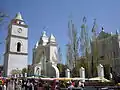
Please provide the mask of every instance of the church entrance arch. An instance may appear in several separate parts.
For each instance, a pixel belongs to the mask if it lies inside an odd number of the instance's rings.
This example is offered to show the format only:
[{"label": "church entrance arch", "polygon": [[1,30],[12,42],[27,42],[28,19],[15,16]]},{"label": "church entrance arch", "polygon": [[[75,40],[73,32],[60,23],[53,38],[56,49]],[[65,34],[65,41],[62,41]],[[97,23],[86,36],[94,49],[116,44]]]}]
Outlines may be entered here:
[{"label": "church entrance arch", "polygon": [[54,65],[51,64],[47,65],[48,67],[47,71],[46,69],[47,73],[47,76],[52,77],[60,78],[59,77],[59,71],[57,67]]},{"label": "church entrance arch", "polygon": [[37,76],[41,75],[41,69],[40,65],[36,65],[34,68],[34,75],[38,75]]},{"label": "church entrance arch", "polygon": [[59,78],[59,71],[57,67],[53,65],[52,66],[52,67],[55,71],[56,78]]}]

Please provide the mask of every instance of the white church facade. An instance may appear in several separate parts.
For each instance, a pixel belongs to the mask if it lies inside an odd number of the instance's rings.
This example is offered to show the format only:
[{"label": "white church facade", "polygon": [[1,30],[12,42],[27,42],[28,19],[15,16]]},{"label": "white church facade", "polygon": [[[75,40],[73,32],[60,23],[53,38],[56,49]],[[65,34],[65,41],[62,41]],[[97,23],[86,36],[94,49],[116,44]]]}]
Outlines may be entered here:
[{"label": "white church facade", "polygon": [[59,77],[59,71],[57,67],[58,59],[58,49],[56,39],[52,33],[49,38],[48,36],[47,36],[45,31],[44,30],[41,36],[39,41],[38,41],[33,49],[33,59],[32,64],[34,68],[34,75],[43,75],[51,77]]},{"label": "white church facade", "polygon": [[25,24],[25,22],[22,17],[20,13],[17,13],[14,19],[12,19],[8,27],[8,34],[6,40],[6,44],[4,58],[4,74],[7,76],[11,75],[12,70],[17,69],[22,70],[23,68],[27,68],[28,56],[28,25]]},{"label": "white church facade", "polygon": [[[11,76],[13,70],[22,70],[23,68],[27,68],[28,64],[28,26],[23,19],[20,13],[17,13],[14,19],[12,19],[8,27],[8,34],[6,38],[6,42],[4,58],[4,75],[7,76]],[[32,62],[33,72],[34,75],[44,75],[52,77],[59,77],[59,71],[57,67],[58,59],[58,48],[57,44],[56,39],[52,33],[49,38],[48,36],[47,36],[45,31],[44,31],[41,36],[39,42],[38,41],[33,49],[33,58]]]}]

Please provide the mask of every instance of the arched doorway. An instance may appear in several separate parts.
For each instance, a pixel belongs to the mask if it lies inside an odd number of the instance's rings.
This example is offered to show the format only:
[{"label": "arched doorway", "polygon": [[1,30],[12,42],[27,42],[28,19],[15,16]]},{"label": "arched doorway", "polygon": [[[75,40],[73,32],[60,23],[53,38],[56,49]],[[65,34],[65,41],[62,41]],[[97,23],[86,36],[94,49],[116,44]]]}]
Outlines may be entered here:
[{"label": "arched doorway", "polygon": [[46,69],[47,75],[47,76],[52,77],[59,78],[59,71],[57,67],[57,66],[50,64],[47,65],[47,71]]}]

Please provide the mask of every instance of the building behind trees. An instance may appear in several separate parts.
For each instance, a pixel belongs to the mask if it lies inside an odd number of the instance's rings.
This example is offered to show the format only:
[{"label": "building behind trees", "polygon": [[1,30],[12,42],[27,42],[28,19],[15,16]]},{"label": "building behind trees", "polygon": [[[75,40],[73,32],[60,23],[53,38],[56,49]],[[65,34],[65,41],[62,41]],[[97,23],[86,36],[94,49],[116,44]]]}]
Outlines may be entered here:
[{"label": "building behind trees", "polygon": [[[120,72],[120,57],[119,59],[120,55],[120,43],[119,38],[120,40],[120,36],[117,30],[116,33],[117,34],[110,34],[105,32],[103,28],[102,29],[102,30],[99,34],[96,39],[98,40],[94,41],[92,41],[91,46],[91,61],[90,59],[91,66],[90,64],[91,69],[94,69],[96,65],[101,64],[104,66],[105,77],[108,78],[109,78],[110,73],[116,72],[114,73],[119,74]],[[97,44],[97,49],[96,47],[98,55],[97,58],[97,60],[95,60],[93,59],[94,55],[93,56],[94,47],[94,43],[96,42]],[[93,72],[90,73],[94,76],[96,73],[97,75],[97,72],[93,74],[92,74]]]}]

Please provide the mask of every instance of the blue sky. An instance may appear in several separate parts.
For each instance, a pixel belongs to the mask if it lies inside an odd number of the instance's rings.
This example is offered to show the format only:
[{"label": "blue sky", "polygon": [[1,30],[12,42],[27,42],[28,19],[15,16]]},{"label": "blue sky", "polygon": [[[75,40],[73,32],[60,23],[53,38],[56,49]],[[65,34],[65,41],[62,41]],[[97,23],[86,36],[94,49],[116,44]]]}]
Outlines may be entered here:
[{"label": "blue sky", "polygon": [[[116,29],[120,29],[120,0],[76,0],[32,0],[0,0],[0,11],[7,13],[10,17],[10,19],[14,18],[14,17],[17,12],[21,12],[22,15],[26,23],[28,24],[29,28],[29,64],[31,63],[32,57],[32,48],[33,48],[35,43],[40,39],[41,32],[43,31],[43,27],[47,27],[46,32],[47,30],[47,32],[49,36],[52,32],[55,36],[57,40],[57,42],[60,46],[62,51],[63,57],[63,61],[65,61],[66,52],[66,46],[68,38],[67,36],[67,32],[68,28],[67,29],[69,17],[72,13],[72,18],[74,23],[78,30],[80,30],[80,28],[82,20],[83,17],[86,16],[87,20],[88,29],[91,30],[93,22],[93,19],[96,18],[97,20],[98,30],[99,32],[102,26],[103,26],[106,32],[115,32]],[[6,21],[6,23],[0,26],[0,41],[4,41],[7,34],[7,25],[9,22],[10,21]],[[0,47],[0,59],[1,57],[0,63],[2,63],[4,48],[4,44],[1,44]]]}]

